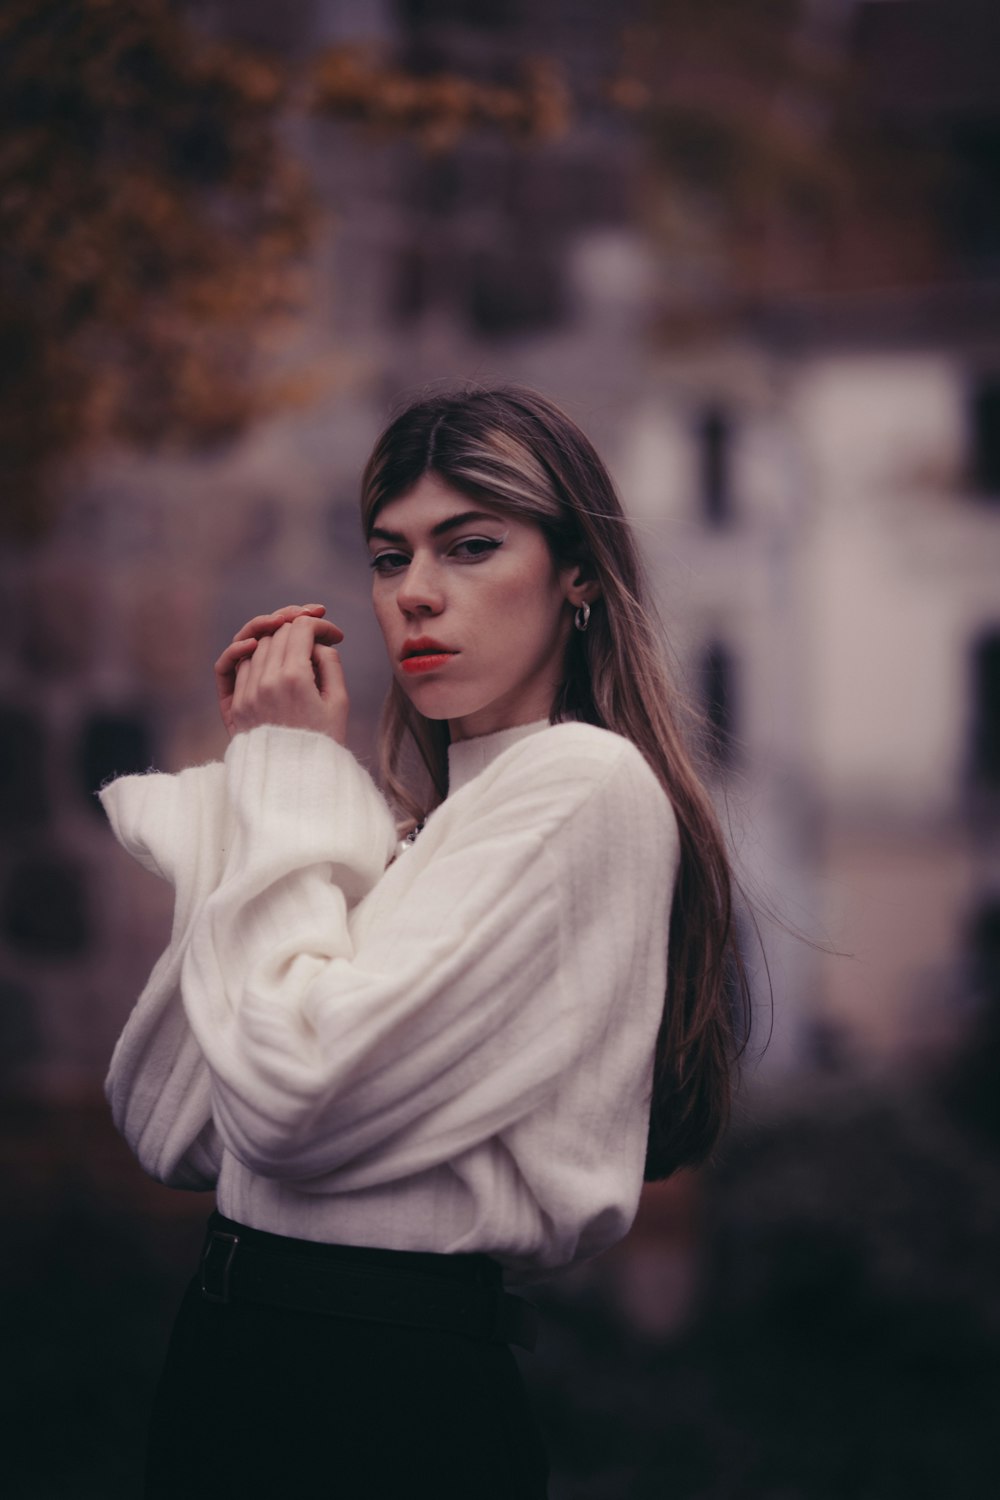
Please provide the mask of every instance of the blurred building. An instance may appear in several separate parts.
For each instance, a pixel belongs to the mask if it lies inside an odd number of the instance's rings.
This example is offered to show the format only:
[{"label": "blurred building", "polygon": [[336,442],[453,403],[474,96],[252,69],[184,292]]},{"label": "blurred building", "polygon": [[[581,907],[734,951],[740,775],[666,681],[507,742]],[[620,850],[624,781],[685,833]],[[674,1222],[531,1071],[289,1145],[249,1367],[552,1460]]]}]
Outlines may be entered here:
[{"label": "blurred building", "polygon": [[[305,342],[329,372],[331,397],[313,411],[271,423],[209,460],[113,458],[82,480],[46,545],[0,563],[13,608],[11,651],[0,668],[7,783],[3,806],[0,1056],[8,1085],[58,1096],[94,1087],[166,929],[170,896],[112,846],[91,794],[105,776],[154,764],[165,770],[221,753],[210,660],[248,615],[290,600],[322,599],[346,630],[356,749],[367,752],[385,681],[356,521],[357,477],[374,438],[400,397],[454,381],[517,380],[542,389],[570,411],[608,459],[636,525],[683,679],[706,712],[719,799],[752,894],[781,920],[762,919],[774,999],[774,1033],[761,1076],[821,1066],[897,1064],[951,1046],[975,1003],[970,957],[995,929],[1000,862],[996,817],[998,785],[1000,405],[1000,215],[984,185],[996,171],[998,51],[980,45],[982,16],[937,38],[938,4],[859,5],[838,43],[856,49],[891,112],[968,156],[968,192],[951,259],[938,284],[772,300],[724,334],[672,352],[653,336],[665,286],[663,253],[638,228],[647,161],[636,124],[602,99],[627,11],[600,5],[439,0],[316,0],[283,6],[221,0],[196,6],[204,24],[295,53],[339,41],[380,39],[426,72],[447,66],[504,77],[523,54],[557,55],[588,107],[562,139],[530,145],[480,133],[435,156],[410,141],[373,141],[346,124],[311,122],[300,143],[330,205],[330,227],[317,249],[317,306]],[[747,926],[746,943],[767,1032],[768,976]]]},{"label": "blurred building", "polygon": [[860,73],[884,129],[947,162],[937,200],[939,237],[934,274],[920,278],[847,274],[838,293],[763,296],[732,337],[689,357],[663,356],[636,412],[626,489],[652,528],[659,517],[657,574],[717,726],[729,794],[747,810],[744,857],[785,920],[832,951],[813,955],[775,934],[777,1062],[860,1067],[944,1062],[996,987],[996,938],[1000,869],[997,809],[1000,706],[1000,215],[1000,15],[971,0],[958,4],[860,4],[836,38]]},{"label": "blurred building", "polygon": [[[659,502],[672,519],[659,535],[658,579],[718,729],[729,800],[741,808],[743,858],[786,922],[832,949],[828,955],[797,951],[794,986],[778,975],[778,1033],[793,1024],[792,1056],[802,1063],[914,1061],[959,1039],[969,1022],[969,950],[996,903],[997,659],[1000,532],[988,454],[996,433],[988,417],[997,351],[985,322],[970,339],[961,333],[955,304],[976,299],[963,288],[954,298],[865,298],[783,312],[751,345],[735,346],[705,361],[665,361],[636,418],[633,491],[649,517]],[[795,952],[779,934],[768,941],[782,956]]]},{"label": "blurred building", "polygon": [[[5,777],[0,819],[7,837],[0,859],[0,1068],[6,1090],[57,1101],[93,1092],[105,1072],[111,1048],[167,931],[171,896],[112,845],[93,792],[109,775],[155,767],[168,770],[224,752],[213,696],[210,661],[250,614],[296,599],[321,598],[346,631],[355,748],[367,755],[388,674],[368,606],[368,574],[357,518],[358,477],[373,440],[402,396],[441,382],[523,379],[562,399],[607,450],[641,384],[641,256],[631,224],[638,158],[634,131],[608,107],[597,107],[582,125],[548,146],[482,134],[436,156],[411,139],[379,141],[350,126],[311,121],[297,141],[329,206],[330,223],[316,250],[315,320],[302,336],[303,352],[321,364],[330,396],[313,410],[267,424],[228,449],[191,458],[112,455],[79,476],[53,531],[39,544],[2,555],[0,581],[12,603],[12,625],[0,672]],[[592,7],[549,8],[520,21],[515,7],[402,4],[202,3],[191,7],[206,28],[297,57],[343,41],[386,43],[415,70],[461,69],[487,80],[512,77],[525,47],[559,57],[586,90],[605,74],[621,20]]]}]

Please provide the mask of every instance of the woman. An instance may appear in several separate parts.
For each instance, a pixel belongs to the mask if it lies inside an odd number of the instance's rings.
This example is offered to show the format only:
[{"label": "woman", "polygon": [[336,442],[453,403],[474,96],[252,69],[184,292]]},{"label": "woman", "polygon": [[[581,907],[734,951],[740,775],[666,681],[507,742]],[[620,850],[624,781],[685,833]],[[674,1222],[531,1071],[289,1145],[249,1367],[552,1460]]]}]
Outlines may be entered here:
[{"label": "woman", "polygon": [[[202,1266],[179,1316],[153,1416],[147,1494],[531,1497],[544,1496],[546,1467],[508,1342],[531,1343],[529,1309],[501,1288],[599,1253],[628,1231],[644,1179],[705,1158],[725,1122],[732,1056],[730,880],[721,835],[675,726],[675,701],[645,609],[632,539],[606,470],[585,436],[550,402],[524,389],[438,395],[407,408],[380,437],[362,479],[362,511],[373,576],[373,600],[393,675],[381,733],[383,785],[403,824],[345,746],[348,698],[336,645],[343,637],[318,605],[286,608],[245,625],[215,665],[223,719],[232,740],[224,764],[116,781],[101,794],[119,840],[178,890],[173,935],[116,1049],[107,1086],[116,1121],[148,1171],[169,1184],[218,1191]],[[419,752],[424,786],[403,774],[407,745]]]}]

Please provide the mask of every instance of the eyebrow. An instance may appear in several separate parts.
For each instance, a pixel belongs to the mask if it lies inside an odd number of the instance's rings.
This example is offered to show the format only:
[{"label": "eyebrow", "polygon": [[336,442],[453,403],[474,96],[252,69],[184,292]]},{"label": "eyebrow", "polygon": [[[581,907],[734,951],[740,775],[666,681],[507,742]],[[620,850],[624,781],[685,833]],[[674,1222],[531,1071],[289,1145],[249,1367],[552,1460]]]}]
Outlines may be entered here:
[{"label": "eyebrow", "polygon": [[[453,515],[431,527],[430,535],[436,537],[444,534],[469,522],[478,521],[496,522],[500,519],[494,514],[472,510]],[[403,545],[407,539],[404,533],[376,526],[369,531],[368,540],[377,539]]]}]

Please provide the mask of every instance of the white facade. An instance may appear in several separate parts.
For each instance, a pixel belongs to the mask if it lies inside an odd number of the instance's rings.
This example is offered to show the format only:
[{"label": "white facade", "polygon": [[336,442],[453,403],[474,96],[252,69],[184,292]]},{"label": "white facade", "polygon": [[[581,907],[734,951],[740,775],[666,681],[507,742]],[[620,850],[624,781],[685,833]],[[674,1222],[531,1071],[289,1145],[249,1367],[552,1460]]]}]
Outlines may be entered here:
[{"label": "white facade", "polygon": [[[768,949],[775,962],[776,1033],[764,1069],[809,1066],[829,1054],[872,1068],[928,1060],[960,1038],[970,1017],[964,977],[967,926],[979,903],[996,898],[996,841],[967,825],[972,701],[971,653],[978,637],[1000,626],[1000,506],[971,488],[970,363],[953,349],[879,350],[812,349],[794,356],[738,347],[700,358],[665,360],[633,420],[625,487],[651,548],[663,611],[683,652],[694,665],[709,640],[724,641],[733,658],[737,749],[726,782],[726,802],[736,808],[751,882],[789,925],[831,951],[818,953],[765,924]],[[705,522],[698,414],[715,406],[729,421],[729,520]]]}]

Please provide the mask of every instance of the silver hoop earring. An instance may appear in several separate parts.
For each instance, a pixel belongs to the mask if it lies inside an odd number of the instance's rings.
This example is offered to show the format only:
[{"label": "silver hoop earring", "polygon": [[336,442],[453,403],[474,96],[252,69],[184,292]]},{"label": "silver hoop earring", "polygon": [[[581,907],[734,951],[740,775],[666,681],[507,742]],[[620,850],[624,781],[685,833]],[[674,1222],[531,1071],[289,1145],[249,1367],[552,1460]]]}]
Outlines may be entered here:
[{"label": "silver hoop earring", "polygon": [[591,610],[589,603],[585,601],[575,610],[574,623],[577,630],[584,633],[588,628]]}]

